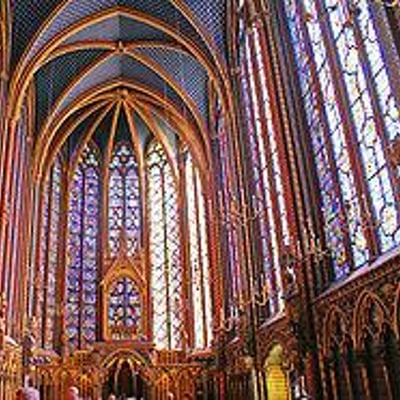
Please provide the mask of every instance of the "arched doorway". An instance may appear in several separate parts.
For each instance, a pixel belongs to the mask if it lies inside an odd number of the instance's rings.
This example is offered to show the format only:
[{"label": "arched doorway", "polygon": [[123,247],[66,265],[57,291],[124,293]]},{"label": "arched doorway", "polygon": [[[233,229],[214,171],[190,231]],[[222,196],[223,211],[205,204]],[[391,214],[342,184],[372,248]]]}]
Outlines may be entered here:
[{"label": "arched doorway", "polygon": [[270,351],[265,363],[265,369],[267,385],[268,399],[281,400],[289,400],[290,398],[289,384],[287,375],[286,364],[284,360],[282,347],[279,345],[275,345]]},{"label": "arched doorway", "polygon": [[135,363],[129,358],[125,357],[121,357],[110,363],[107,372],[106,378],[103,385],[103,398],[108,399],[111,394],[115,395],[117,399],[127,399],[144,400],[148,399],[147,385]]}]

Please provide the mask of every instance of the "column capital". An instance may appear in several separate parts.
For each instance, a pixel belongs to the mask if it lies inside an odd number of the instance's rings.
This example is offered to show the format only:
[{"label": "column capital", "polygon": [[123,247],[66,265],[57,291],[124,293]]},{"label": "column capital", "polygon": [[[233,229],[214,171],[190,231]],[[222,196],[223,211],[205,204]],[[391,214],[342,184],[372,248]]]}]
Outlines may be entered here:
[{"label": "column capital", "polygon": [[8,81],[9,77],[9,75],[5,70],[1,70],[3,71],[0,71],[0,80],[4,82]]}]

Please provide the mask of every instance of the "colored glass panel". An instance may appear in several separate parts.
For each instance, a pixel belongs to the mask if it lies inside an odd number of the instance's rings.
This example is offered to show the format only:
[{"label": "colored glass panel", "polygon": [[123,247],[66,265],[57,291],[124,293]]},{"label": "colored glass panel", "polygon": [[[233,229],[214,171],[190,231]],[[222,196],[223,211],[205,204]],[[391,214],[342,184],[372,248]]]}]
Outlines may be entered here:
[{"label": "colored glass panel", "polygon": [[122,237],[126,240],[127,252],[130,256],[134,255],[137,251],[140,244],[141,214],[141,210],[140,203],[141,199],[140,190],[140,184],[137,161],[131,146],[127,143],[123,142],[117,144],[114,150],[109,169],[110,179],[109,183],[108,212],[108,231],[110,255],[114,258],[119,252]]},{"label": "colored glass panel", "polygon": [[54,326],[56,314],[56,279],[59,251],[59,247],[58,240],[59,236],[60,216],[62,173],[61,163],[58,157],[51,169],[43,193],[41,221],[40,248],[38,276],[39,283],[38,296],[39,315],[42,317],[38,320],[39,326],[39,330],[42,334],[41,345],[47,349],[52,349],[54,345]]},{"label": "colored glass panel", "polygon": [[[370,10],[367,2],[363,0],[355,3],[359,14],[353,16],[347,4],[340,1],[325,1],[325,7],[330,7],[329,20],[333,38],[341,69],[350,109],[354,124],[355,139],[357,143],[366,184],[371,203],[372,212],[369,218],[376,222],[377,233],[382,251],[390,249],[400,240],[400,233],[398,223],[399,217],[395,199],[394,188],[390,177],[391,173],[385,156],[384,147],[387,138],[392,139],[400,134],[400,127],[399,110],[390,87],[388,74],[384,62]],[[374,96],[378,102],[375,111],[373,106]],[[380,134],[379,129],[384,129],[386,134]],[[348,24],[349,18],[353,18],[352,24]]]},{"label": "colored glass panel", "polygon": [[[367,1],[362,0],[351,3],[335,0],[315,2],[310,0],[301,2],[286,0],[285,6],[299,77],[319,181],[327,244],[332,251],[336,279],[346,276],[352,267],[360,267],[370,259],[373,251],[370,237],[369,242],[365,233],[369,230],[373,234],[372,241],[376,238],[380,252],[385,251],[399,242],[398,209],[395,198],[396,178],[387,161],[386,145],[399,131],[398,107],[390,88],[388,72],[384,66],[384,53],[378,41],[372,11]],[[348,253],[345,244],[346,240],[349,244]]]},{"label": "colored glass panel", "polygon": [[66,297],[65,330],[70,348],[83,348],[96,340],[96,318],[98,263],[98,239],[100,186],[98,169],[99,165],[97,155],[93,147],[89,146],[84,151],[72,179],[70,191],[68,221],[68,257],[66,277]]},{"label": "colored glass panel", "polygon": [[209,347],[211,338],[211,301],[209,271],[208,248],[205,208],[205,200],[201,188],[201,183],[198,171],[193,162],[189,152],[186,161],[186,191],[189,238],[190,264],[190,275],[194,329],[194,346],[199,349]]},{"label": "colored glass panel", "polygon": [[152,142],[148,149],[147,158],[148,191],[147,198],[150,232],[151,287],[153,306],[153,339],[157,347],[173,349],[181,347],[183,330],[182,317],[182,273],[180,247],[179,218],[177,184],[174,178],[172,169],[161,145],[157,142]]},{"label": "colored glass panel", "polygon": [[141,330],[142,318],[140,293],[132,280],[126,277],[121,277],[113,285],[109,294],[108,317],[109,330],[110,330],[112,339],[116,340],[127,339],[132,339],[140,335]]},{"label": "colored glass panel", "polygon": [[266,290],[268,294],[268,315],[274,315],[283,308],[282,293],[282,281],[280,263],[282,249],[290,245],[290,238],[287,208],[285,197],[282,170],[282,163],[286,161],[279,153],[277,131],[274,125],[274,121],[262,47],[260,32],[258,25],[254,24],[251,30],[245,33],[241,50],[242,92],[245,107],[248,135],[247,134],[252,171],[252,202],[257,223],[258,247],[262,253],[261,260],[262,268],[258,277],[256,287],[258,291]]}]

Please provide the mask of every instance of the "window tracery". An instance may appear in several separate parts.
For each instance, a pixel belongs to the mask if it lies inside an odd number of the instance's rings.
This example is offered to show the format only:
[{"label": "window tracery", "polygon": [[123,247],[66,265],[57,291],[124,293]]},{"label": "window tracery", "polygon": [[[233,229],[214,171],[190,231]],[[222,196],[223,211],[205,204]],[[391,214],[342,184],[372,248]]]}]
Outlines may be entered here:
[{"label": "window tracery", "polygon": [[122,142],[115,146],[109,167],[109,171],[108,216],[108,231],[110,255],[115,258],[120,248],[122,235],[126,241],[127,251],[128,256],[133,256],[137,252],[140,245],[141,235],[141,197],[139,173],[138,166],[135,155],[130,144]]},{"label": "window tracery", "polygon": [[147,199],[149,220],[150,241],[151,279],[151,290],[153,301],[153,340],[157,346],[170,349],[180,348],[182,344],[182,337],[184,328],[183,323],[182,303],[183,289],[181,257],[181,241],[179,229],[178,190],[172,168],[160,143],[153,141],[149,146],[146,157],[146,165],[148,181]]},{"label": "window tracery", "polygon": [[274,315],[283,309],[282,292],[281,260],[284,253],[291,243],[286,200],[288,196],[285,190],[282,169],[285,158],[279,148],[279,140],[271,97],[271,87],[267,81],[265,56],[262,41],[263,32],[260,25],[255,21],[248,30],[244,30],[244,21],[240,21],[242,25],[240,54],[241,64],[241,85],[244,102],[247,123],[249,160],[252,175],[251,200],[256,212],[256,229],[258,240],[258,246],[262,255],[260,259],[261,268],[256,284],[259,292],[268,293],[267,310],[267,315]]},{"label": "window tracery", "polygon": [[114,340],[132,339],[137,337],[141,334],[142,316],[142,310],[140,293],[133,280],[128,277],[121,277],[114,282],[109,292],[108,309],[108,329],[111,333],[110,338]]},{"label": "window tracery", "polygon": [[[152,340],[158,348],[175,350],[190,347],[198,349],[210,347],[212,338],[212,300],[207,226],[206,221],[208,209],[198,169],[188,148],[177,155],[177,148],[184,145],[171,131],[171,155],[167,154],[161,142],[153,138],[146,147],[143,140],[143,168],[139,167],[142,150],[137,151],[123,133],[117,135],[118,140],[111,139],[113,149],[105,166],[101,153],[107,154],[107,142],[94,137],[89,140],[76,160],[72,149],[80,146],[72,140],[62,149],[62,156],[70,159],[62,170],[59,159],[52,171],[50,186],[45,186],[40,216],[46,224],[39,239],[43,257],[38,275],[51,273],[36,291],[42,297],[35,299],[36,309],[48,307],[47,317],[54,332],[60,333],[61,344],[43,321],[39,329],[43,339],[56,344],[55,351],[61,349],[64,343],[70,351],[85,349],[103,336],[113,340]],[[119,279],[113,288],[104,292],[102,282],[112,266],[122,262],[135,266],[135,278]],[[57,281],[48,264],[47,258],[52,266],[64,274],[62,281]],[[179,168],[175,169],[172,160],[177,157]],[[230,240],[235,240],[235,232],[231,232]],[[233,247],[233,253],[236,258],[238,249]],[[144,287],[138,286],[136,279],[143,283]],[[232,260],[237,271],[240,265]],[[226,174],[230,166],[224,165]],[[61,183],[65,187],[61,195]],[[52,250],[48,251],[50,239]],[[145,189],[142,197],[142,183]],[[139,259],[144,263],[136,264]]]},{"label": "window tracery", "polygon": [[50,171],[49,176],[44,186],[42,208],[40,242],[39,267],[37,277],[39,285],[38,296],[38,303],[39,310],[45,310],[45,312],[41,312],[38,322],[41,335],[40,342],[43,347],[47,349],[53,349],[54,343],[54,333],[55,327],[54,323],[56,315],[56,279],[59,256],[59,233],[61,206],[62,176],[62,168],[60,156],[55,161]]},{"label": "window tracery", "polygon": [[98,155],[93,145],[90,145],[84,149],[79,163],[74,172],[71,184],[70,191],[68,217],[68,260],[66,268],[66,295],[65,330],[70,349],[82,348],[96,340],[97,313],[97,299],[99,228],[99,202],[101,190],[99,174],[99,160]]},{"label": "window tracery", "polygon": [[352,269],[364,265],[374,256],[393,248],[400,240],[398,195],[398,175],[389,160],[389,145],[400,134],[399,105],[395,98],[389,73],[385,61],[386,54],[378,39],[376,23],[371,5],[365,0],[356,1],[352,3],[335,0],[297,2],[285,0],[285,9],[296,61],[303,100],[313,148],[322,201],[322,210],[325,223],[325,237],[328,247],[335,250],[332,254],[334,279],[339,279],[347,275]]},{"label": "window tracery", "polygon": [[198,169],[194,165],[191,155],[188,152],[186,160],[186,192],[189,235],[190,269],[190,276],[192,300],[192,305],[194,325],[194,347],[199,349],[209,347],[211,338],[211,322],[212,322],[211,309],[210,278],[208,252],[208,240],[206,224],[206,205]]}]

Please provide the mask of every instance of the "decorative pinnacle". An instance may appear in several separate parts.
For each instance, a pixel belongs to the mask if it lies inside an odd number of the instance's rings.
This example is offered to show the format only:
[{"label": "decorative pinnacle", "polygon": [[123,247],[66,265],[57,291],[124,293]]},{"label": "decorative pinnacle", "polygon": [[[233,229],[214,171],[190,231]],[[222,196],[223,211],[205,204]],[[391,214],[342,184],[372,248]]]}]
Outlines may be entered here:
[{"label": "decorative pinnacle", "polygon": [[118,41],[117,44],[116,48],[117,52],[122,53],[120,54],[124,54],[126,52],[126,48],[123,42],[122,41]]}]

